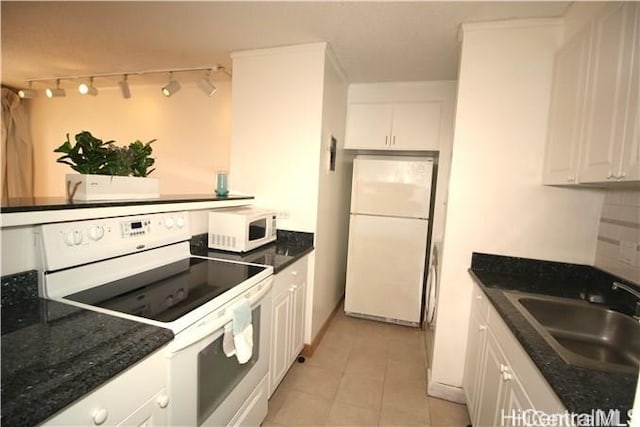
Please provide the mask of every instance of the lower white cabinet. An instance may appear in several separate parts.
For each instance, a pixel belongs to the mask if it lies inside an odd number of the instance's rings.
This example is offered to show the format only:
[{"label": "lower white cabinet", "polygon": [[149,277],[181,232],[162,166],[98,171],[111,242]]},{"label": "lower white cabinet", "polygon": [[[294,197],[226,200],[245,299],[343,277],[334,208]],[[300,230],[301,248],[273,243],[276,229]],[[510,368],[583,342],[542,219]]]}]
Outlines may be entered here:
[{"label": "lower white cabinet", "polygon": [[305,256],[275,275],[272,293],[272,316],[271,347],[269,377],[269,397],[273,393],[303,348],[304,344],[304,329],[307,269],[308,257]]},{"label": "lower white cabinet", "polygon": [[564,407],[556,395],[532,361],[478,286],[474,285],[472,309],[470,319],[467,352],[463,384],[472,423],[475,427],[484,426],[510,426],[522,422],[512,417],[522,415],[523,411],[530,409],[552,414],[564,412]]},{"label": "lower white cabinet", "polygon": [[170,402],[170,398],[167,392],[167,361],[162,348],[136,364],[61,412],[46,421],[43,425],[52,426],[81,426],[160,426],[168,424],[167,409]]}]

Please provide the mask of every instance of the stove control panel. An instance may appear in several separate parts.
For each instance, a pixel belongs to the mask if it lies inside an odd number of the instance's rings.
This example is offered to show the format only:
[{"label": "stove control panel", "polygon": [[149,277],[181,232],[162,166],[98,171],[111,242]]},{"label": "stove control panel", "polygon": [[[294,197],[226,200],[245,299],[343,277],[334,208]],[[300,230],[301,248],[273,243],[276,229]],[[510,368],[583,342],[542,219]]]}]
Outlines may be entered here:
[{"label": "stove control panel", "polygon": [[141,219],[129,220],[121,222],[122,228],[122,234],[123,238],[135,237],[145,235],[151,232],[151,220],[147,218],[143,218]]},{"label": "stove control panel", "polygon": [[187,212],[170,212],[162,213],[68,222],[61,223],[45,224],[38,228],[38,242],[43,259],[43,264],[46,270],[50,271],[114,257],[190,239],[189,216]]}]

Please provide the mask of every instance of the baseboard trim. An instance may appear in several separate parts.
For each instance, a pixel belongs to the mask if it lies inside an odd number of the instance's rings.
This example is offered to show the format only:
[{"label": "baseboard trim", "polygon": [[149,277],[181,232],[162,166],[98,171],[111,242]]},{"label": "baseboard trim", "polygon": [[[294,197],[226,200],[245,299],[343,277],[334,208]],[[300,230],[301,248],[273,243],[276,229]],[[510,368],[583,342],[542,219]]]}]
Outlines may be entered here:
[{"label": "baseboard trim", "polygon": [[342,305],[343,298],[341,298],[336,305],[329,316],[320,329],[318,333],[311,344],[305,344],[301,353],[304,357],[311,357],[319,345],[327,330],[332,321],[336,315],[338,311]]},{"label": "baseboard trim", "polygon": [[466,404],[466,398],[464,392],[462,388],[436,382],[431,379],[431,370],[429,369],[427,373],[427,395],[438,398],[457,403]]}]

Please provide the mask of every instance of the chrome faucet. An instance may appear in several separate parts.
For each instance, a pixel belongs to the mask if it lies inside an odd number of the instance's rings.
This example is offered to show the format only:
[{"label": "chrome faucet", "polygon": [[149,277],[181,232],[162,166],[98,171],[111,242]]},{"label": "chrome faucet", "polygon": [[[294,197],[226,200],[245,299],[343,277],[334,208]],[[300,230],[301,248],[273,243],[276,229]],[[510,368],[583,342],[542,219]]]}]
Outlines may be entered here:
[{"label": "chrome faucet", "polygon": [[611,289],[616,290],[620,289],[625,291],[635,296],[638,300],[636,302],[634,319],[640,321],[640,291],[637,290],[628,285],[615,281],[613,281]]}]

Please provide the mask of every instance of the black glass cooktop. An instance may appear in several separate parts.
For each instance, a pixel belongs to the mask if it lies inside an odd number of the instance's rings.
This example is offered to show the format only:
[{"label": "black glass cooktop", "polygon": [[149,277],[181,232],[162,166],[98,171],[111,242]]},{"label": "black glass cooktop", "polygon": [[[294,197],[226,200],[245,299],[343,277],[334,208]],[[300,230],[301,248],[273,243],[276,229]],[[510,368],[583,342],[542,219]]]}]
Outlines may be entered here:
[{"label": "black glass cooktop", "polygon": [[70,295],[64,298],[74,301],[162,322],[171,322],[215,298],[246,280],[263,271],[268,267],[234,263],[194,257],[190,257],[155,269],[150,270]]}]

